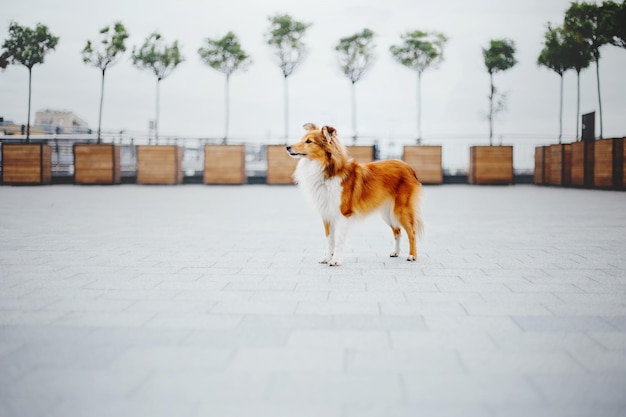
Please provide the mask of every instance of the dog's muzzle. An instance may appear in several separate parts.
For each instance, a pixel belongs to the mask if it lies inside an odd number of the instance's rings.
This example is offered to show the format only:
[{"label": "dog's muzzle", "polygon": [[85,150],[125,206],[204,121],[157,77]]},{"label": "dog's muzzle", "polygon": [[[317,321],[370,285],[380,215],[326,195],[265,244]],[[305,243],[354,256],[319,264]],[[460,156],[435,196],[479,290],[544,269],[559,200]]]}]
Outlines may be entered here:
[{"label": "dog's muzzle", "polygon": [[298,157],[305,156],[305,154],[297,153],[293,152],[291,146],[286,146],[286,149],[290,156],[294,157]]}]

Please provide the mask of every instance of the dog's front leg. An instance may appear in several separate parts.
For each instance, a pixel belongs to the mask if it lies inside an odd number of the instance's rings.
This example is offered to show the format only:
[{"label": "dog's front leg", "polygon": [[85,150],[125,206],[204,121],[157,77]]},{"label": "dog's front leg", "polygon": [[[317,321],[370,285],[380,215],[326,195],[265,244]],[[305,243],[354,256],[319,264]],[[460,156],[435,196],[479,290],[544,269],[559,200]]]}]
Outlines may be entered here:
[{"label": "dog's front leg", "polygon": [[325,264],[329,263],[333,256],[335,244],[334,228],[330,221],[324,220],[324,224],[325,234],[327,241],[326,255],[318,261]]},{"label": "dog's front leg", "polygon": [[329,266],[340,266],[342,261],[346,238],[348,230],[349,224],[349,220],[345,217],[342,216],[331,224],[331,236],[333,236],[334,247],[333,248],[332,257],[329,262],[328,261]]}]

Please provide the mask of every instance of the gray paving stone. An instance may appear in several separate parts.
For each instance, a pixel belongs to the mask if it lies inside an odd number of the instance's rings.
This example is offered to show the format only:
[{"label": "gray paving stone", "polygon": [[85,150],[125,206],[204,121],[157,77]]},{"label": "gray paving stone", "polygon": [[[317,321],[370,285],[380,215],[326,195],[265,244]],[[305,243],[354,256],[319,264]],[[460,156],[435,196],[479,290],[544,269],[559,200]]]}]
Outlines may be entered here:
[{"label": "gray paving stone", "polygon": [[349,351],[347,354],[347,361],[346,366],[348,372],[410,373],[438,374],[455,373],[462,373],[464,369],[463,365],[455,352],[450,350],[430,349],[412,349],[376,350],[368,351],[364,349],[356,351]]},{"label": "gray paving stone", "polygon": [[410,373],[402,375],[406,388],[409,402],[427,405],[442,404],[457,406],[506,405],[513,408],[522,405],[538,405],[543,404],[543,399],[537,391],[526,378],[518,375],[508,375],[504,376],[483,374],[472,375],[454,374],[447,375],[415,374]]},{"label": "gray paving stone", "polygon": [[335,348],[365,350],[386,348],[390,345],[387,333],[383,331],[373,331],[353,330],[343,329],[341,330],[294,330],[291,334],[288,341],[288,346],[298,347]]},{"label": "gray paving stone", "polygon": [[270,401],[285,402],[295,402],[303,405],[312,404],[336,404],[351,405],[360,404],[373,405],[390,402],[394,403],[404,401],[405,396],[403,387],[399,377],[394,374],[367,373],[363,374],[350,374],[326,372],[305,374],[301,373],[288,373],[274,376],[270,387],[269,396]]},{"label": "gray paving stone", "polygon": [[355,225],[348,241],[344,265],[336,269],[316,263],[324,248],[323,227],[296,187],[249,186],[233,187],[190,185],[173,187],[125,185],[112,187],[53,186],[49,187],[0,187],[0,415],[9,417],[122,416],[322,416],[335,417],[478,416],[623,416],[626,409],[626,257],[626,193],[525,186],[487,187],[452,185],[424,188],[426,235],[419,243],[420,259],[415,263],[387,257],[393,242],[387,226],[376,216]]},{"label": "gray paving stone", "polygon": [[528,331],[565,332],[603,331],[609,331],[614,329],[611,324],[600,317],[587,315],[583,316],[569,316],[565,317],[547,316],[538,316],[514,316],[513,318],[524,330]]},{"label": "gray paving stone", "polygon": [[229,365],[229,369],[242,372],[341,372],[344,368],[344,353],[342,349],[335,348],[335,349],[317,346],[293,347],[284,348],[242,348],[238,349]]},{"label": "gray paving stone", "polygon": [[390,331],[390,335],[391,345],[396,349],[432,349],[455,350],[472,350],[477,349],[481,350],[495,348],[495,343],[489,335],[483,332],[474,330],[474,331],[460,329],[456,331]]},{"label": "gray paving stone", "polygon": [[541,375],[560,374],[583,374],[588,371],[566,352],[553,350],[551,351],[501,351],[496,349],[490,350],[475,351],[467,350],[459,353],[462,362],[469,373],[474,374]]}]

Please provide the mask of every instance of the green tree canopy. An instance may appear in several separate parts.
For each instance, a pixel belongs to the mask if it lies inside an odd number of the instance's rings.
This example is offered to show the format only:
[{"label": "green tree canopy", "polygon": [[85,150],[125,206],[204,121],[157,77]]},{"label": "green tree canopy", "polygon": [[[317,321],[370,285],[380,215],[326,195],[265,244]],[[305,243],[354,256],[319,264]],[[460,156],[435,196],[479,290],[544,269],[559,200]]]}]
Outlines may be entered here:
[{"label": "green tree canopy", "polygon": [[160,101],[160,81],[166,78],[178,65],[184,61],[184,57],[182,56],[177,40],[170,45],[165,44],[160,34],[155,32],[148,36],[148,37],[140,48],[133,48],[132,59],[134,65],[141,69],[145,69],[153,72],[157,78],[156,108],[154,128],[156,140],[158,144],[158,134],[160,110],[159,111]]},{"label": "green tree canopy", "polygon": [[198,52],[203,62],[213,68],[223,73],[226,77],[225,90],[225,135],[223,141],[226,144],[229,134],[229,127],[230,105],[229,81],[230,77],[236,70],[245,68],[251,61],[250,57],[242,48],[238,38],[233,32],[228,32],[224,37],[217,39],[206,38],[204,42],[204,46],[199,49]]},{"label": "green tree canopy", "polygon": [[2,45],[3,51],[1,55],[7,63],[24,65],[29,72],[28,105],[27,125],[26,134],[27,143],[30,139],[30,121],[32,78],[32,69],[35,65],[43,63],[46,54],[55,48],[60,38],[51,34],[46,26],[38,23],[34,29],[11,22],[9,29],[9,36]]},{"label": "green tree canopy", "polygon": [[600,52],[600,48],[604,45],[612,41],[611,31],[612,23],[611,19],[612,15],[609,11],[611,2],[601,6],[596,4],[583,2],[581,3],[575,2],[570,5],[565,14],[564,25],[567,32],[581,41],[586,42],[596,64],[596,73],[598,97],[600,128],[600,136],[602,139],[603,133],[603,121],[599,66]]},{"label": "green tree canopy", "polygon": [[399,63],[414,71],[421,72],[430,67],[434,67],[440,63],[443,59],[443,51],[447,38],[442,33],[434,32],[429,33],[417,30],[416,31],[408,32],[401,36],[402,43],[398,45],[391,45],[390,51],[394,59]]},{"label": "green tree canopy", "polygon": [[552,28],[549,24],[544,36],[544,46],[539,55],[537,62],[538,65],[543,66],[557,73],[560,78],[560,95],[559,118],[559,143],[561,142],[562,134],[562,121],[563,99],[563,74],[570,69],[574,68],[568,48],[564,31],[562,28]]},{"label": "green tree canopy", "polygon": [[607,34],[610,40],[610,43],[621,48],[626,48],[626,1],[622,1],[621,3],[616,3],[612,1],[604,1],[602,4],[602,9],[606,15]]},{"label": "green tree canopy", "polygon": [[237,70],[245,68],[247,64],[251,63],[250,57],[242,48],[238,38],[233,32],[228,32],[224,37],[217,39],[206,38],[203,47],[199,48],[198,52],[203,62],[213,68],[223,73],[228,77]]},{"label": "green tree canopy", "polygon": [[275,51],[279,66],[284,78],[284,137],[286,142],[288,137],[289,121],[289,111],[288,88],[287,79],[293,72],[303,61],[306,54],[306,46],[303,41],[304,35],[311,24],[302,22],[295,20],[288,14],[278,14],[268,18],[270,25],[265,35],[266,41]]},{"label": "green tree canopy", "polygon": [[552,28],[549,24],[544,36],[544,46],[539,55],[537,62],[538,65],[547,67],[561,76],[568,70],[574,67],[570,59],[570,55],[567,50],[567,46],[565,38],[565,34],[562,28]]},{"label": "green tree canopy", "polygon": [[184,57],[182,56],[177,40],[170,45],[165,44],[160,33],[154,32],[148,37],[140,48],[133,48],[132,58],[133,64],[139,68],[152,71],[157,77],[158,81],[167,77],[178,65],[184,61]]},{"label": "green tree canopy", "polygon": [[303,41],[304,35],[311,24],[302,22],[295,20],[288,14],[278,14],[269,18],[270,26],[266,34],[266,41],[274,49],[279,62],[280,68],[285,78],[292,74],[293,72],[302,62],[306,53],[306,46]]},{"label": "green tree canopy", "polygon": [[564,24],[565,29],[572,34],[576,34],[588,44],[596,61],[600,59],[600,47],[611,42],[610,30],[611,28],[611,14],[607,13],[609,6],[604,7],[596,4],[583,2],[581,3],[573,2],[565,13]]},{"label": "green tree canopy", "polygon": [[86,45],[82,52],[83,62],[101,70],[102,74],[100,103],[98,125],[98,142],[101,142],[101,131],[103,102],[105,73],[108,68],[116,63],[126,49],[125,42],[129,35],[124,26],[121,22],[115,22],[114,25],[105,27],[100,30],[101,40],[100,47],[95,47],[89,39]]},{"label": "green tree canopy", "polygon": [[491,40],[489,48],[483,48],[483,52],[484,62],[488,72],[492,74],[512,68],[517,62],[515,58],[515,44],[512,40],[506,39],[500,39],[496,40]]},{"label": "green tree canopy", "polygon": [[340,67],[347,78],[351,81],[352,87],[352,117],[353,141],[356,142],[357,137],[356,96],[356,88],[355,84],[363,77],[368,70],[374,57],[375,44],[373,42],[375,34],[372,30],[366,28],[359,32],[354,34],[340,39],[335,48],[338,54]]},{"label": "green tree canopy", "polygon": [[367,28],[362,31],[347,37],[341,38],[335,48],[339,55],[339,63],[343,72],[346,76],[353,84],[357,82],[362,78],[369,68],[374,57],[374,52],[375,46],[373,42],[375,34],[372,30]]},{"label": "green tree canopy", "polygon": [[589,66],[593,59],[592,51],[589,45],[578,33],[572,32],[563,27],[561,31],[563,38],[563,52],[566,56],[565,59],[576,72],[577,78],[577,101],[576,124],[576,137],[579,138],[580,112],[580,75],[581,71]]},{"label": "green tree canopy", "polygon": [[420,144],[422,139],[421,120],[421,76],[424,70],[430,67],[436,67],[443,59],[443,49],[447,40],[446,36],[438,32],[426,32],[415,30],[401,35],[401,44],[390,46],[390,53],[397,62],[417,73],[417,92],[416,96],[417,100],[417,143]]},{"label": "green tree canopy", "polygon": [[115,22],[114,25],[105,27],[100,30],[101,39],[99,48],[94,46],[89,39],[86,45],[82,52],[83,62],[100,69],[104,72],[109,67],[115,64],[121,56],[126,50],[125,40],[130,36],[121,22]]},{"label": "green tree canopy", "polygon": [[2,46],[5,52],[4,54],[12,64],[19,64],[24,66],[31,70],[35,64],[43,64],[45,55],[50,51],[55,49],[56,45],[58,44],[59,38],[51,34],[46,26],[38,23],[34,29],[12,22],[9,27],[9,38],[7,38]]},{"label": "green tree canopy", "polygon": [[516,50],[514,41],[507,39],[490,40],[490,47],[482,49],[484,62],[490,77],[489,111],[488,115],[489,127],[489,133],[490,145],[493,145],[493,122],[496,114],[504,110],[505,106],[506,94],[498,93],[494,85],[493,76],[496,72],[504,71],[513,67],[517,62],[515,55]]},{"label": "green tree canopy", "polygon": [[3,52],[5,53],[0,54],[0,69],[6,69],[6,68],[9,64],[9,56],[7,52]]}]

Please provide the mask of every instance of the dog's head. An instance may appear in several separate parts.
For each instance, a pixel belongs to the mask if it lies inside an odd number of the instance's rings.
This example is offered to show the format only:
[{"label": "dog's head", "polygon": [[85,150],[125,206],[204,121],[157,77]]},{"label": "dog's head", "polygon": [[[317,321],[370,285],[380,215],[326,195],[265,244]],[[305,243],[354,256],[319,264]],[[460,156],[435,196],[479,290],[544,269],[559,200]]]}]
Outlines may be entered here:
[{"label": "dog's head", "polygon": [[340,145],[338,139],[336,129],[330,126],[324,126],[321,129],[312,123],[306,123],[303,126],[306,131],[300,141],[295,144],[286,147],[288,153],[295,158],[306,158],[314,160],[325,160],[328,154],[336,152],[337,145]]},{"label": "dog's head", "polygon": [[300,141],[295,144],[286,147],[287,152],[294,158],[305,158],[316,161],[323,166],[326,177],[331,177],[339,174],[348,160],[348,155],[346,149],[339,140],[336,129],[330,126],[318,127],[315,124],[309,123],[302,125],[306,131]]}]

